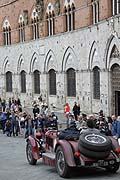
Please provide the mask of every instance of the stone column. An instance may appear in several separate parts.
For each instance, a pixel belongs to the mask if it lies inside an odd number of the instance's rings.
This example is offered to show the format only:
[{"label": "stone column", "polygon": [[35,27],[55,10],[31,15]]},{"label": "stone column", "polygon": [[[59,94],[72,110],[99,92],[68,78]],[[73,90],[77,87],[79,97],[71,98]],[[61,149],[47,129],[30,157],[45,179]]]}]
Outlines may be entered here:
[{"label": "stone column", "polygon": [[71,30],[73,30],[73,10],[69,13],[71,13]]},{"label": "stone column", "polygon": [[54,32],[54,20],[55,19],[51,18],[51,24],[52,28],[51,26],[52,34],[53,36]]},{"label": "stone column", "polygon": [[97,23],[95,21],[95,3],[92,3],[93,9],[93,24]]},{"label": "stone column", "polygon": [[69,16],[69,12],[67,10],[67,30],[68,32],[70,27]]},{"label": "stone column", "polygon": [[65,76],[64,72],[57,72],[56,81],[57,96],[57,107],[61,109],[63,109],[63,107],[65,103],[65,90],[64,85],[65,87],[64,82],[64,74]]},{"label": "stone column", "polygon": [[113,15],[115,15],[115,0],[112,1],[113,11]]},{"label": "stone column", "polygon": [[96,23],[100,22],[99,21],[99,4],[98,3],[100,2],[96,1]]},{"label": "stone column", "polygon": [[50,36],[51,35],[50,32],[51,25],[49,24],[51,24],[50,21],[52,20],[48,19],[48,35]]}]

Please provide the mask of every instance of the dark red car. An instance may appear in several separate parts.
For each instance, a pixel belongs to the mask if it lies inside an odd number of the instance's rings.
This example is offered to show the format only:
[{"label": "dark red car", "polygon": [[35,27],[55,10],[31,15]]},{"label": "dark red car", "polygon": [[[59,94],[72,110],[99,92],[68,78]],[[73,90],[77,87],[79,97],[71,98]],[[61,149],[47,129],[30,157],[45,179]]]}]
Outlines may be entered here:
[{"label": "dark red car", "polygon": [[35,165],[38,159],[42,158],[43,162],[48,165],[53,166],[55,166],[58,174],[62,177],[68,177],[70,174],[70,169],[73,167],[101,167],[113,173],[115,173],[119,168],[120,161],[119,157],[120,153],[120,147],[117,141],[113,137],[109,137],[95,131],[89,131],[84,133],[80,135],[79,139],[69,138],[63,139],[59,139],[59,131],[55,130],[50,130],[46,132],[45,137],[45,143],[46,144],[42,145],[41,135],[40,133],[36,133],[36,137],[29,136],[27,139],[26,152],[27,157],[29,164],[34,165]]}]

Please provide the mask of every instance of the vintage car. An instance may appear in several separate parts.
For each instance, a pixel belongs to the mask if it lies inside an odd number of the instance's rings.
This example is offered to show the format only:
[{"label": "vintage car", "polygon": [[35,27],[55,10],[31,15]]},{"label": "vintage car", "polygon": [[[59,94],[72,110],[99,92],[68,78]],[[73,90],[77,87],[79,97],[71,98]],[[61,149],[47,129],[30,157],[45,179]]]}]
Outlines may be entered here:
[{"label": "vintage car", "polygon": [[59,134],[62,133],[57,130],[48,130],[45,135],[45,143],[43,143],[41,133],[36,133],[35,137],[30,136],[27,138],[26,153],[29,164],[34,165],[35,165],[38,159],[42,158],[43,163],[44,163],[51,166],[55,166],[58,174],[62,177],[65,178],[69,176],[70,174],[70,169],[73,167],[100,167],[104,168],[112,173],[115,173],[119,168],[120,158],[119,160],[120,152],[120,147],[117,141],[113,137],[109,137],[95,131],[90,131],[83,133],[78,137],[80,138],[74,138],[68,136],[67,138],[60,138]]}]

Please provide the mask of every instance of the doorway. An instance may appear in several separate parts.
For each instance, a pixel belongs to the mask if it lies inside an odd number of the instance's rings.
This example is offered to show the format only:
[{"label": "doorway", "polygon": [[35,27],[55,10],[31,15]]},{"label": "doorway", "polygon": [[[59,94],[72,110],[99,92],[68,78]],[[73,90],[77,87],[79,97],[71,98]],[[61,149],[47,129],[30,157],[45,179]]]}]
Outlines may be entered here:
[{"label": "doorway", "polygon": [[115,91],[115,114],[118,116],[120,116],[120,91]]},{"label": "doorway", "polygon": [[112,94],[111,100],[112,114],[115,114],[116,116],[120,115],[120,66],[118,64],[114,64],[111,69],[111,86],[112,84],[111,88],[112,92],[111,96]]}]

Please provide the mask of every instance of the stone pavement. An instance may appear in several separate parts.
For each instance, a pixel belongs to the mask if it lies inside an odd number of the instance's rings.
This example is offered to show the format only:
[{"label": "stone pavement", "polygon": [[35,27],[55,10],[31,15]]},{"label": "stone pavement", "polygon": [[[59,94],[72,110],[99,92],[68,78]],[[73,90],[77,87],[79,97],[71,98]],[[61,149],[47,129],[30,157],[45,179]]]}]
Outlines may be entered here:
[{"label": "stone pavement", "polygon": [[[8,137],[0,133],[0,180],[65,180],[62,178],[60,178],[56,172],[55,168],[43,164],[41,159],[38,161],[36,166],[32,166],[28,163],[26,158],[25,151],[26,143],[24,139],[20,137]],[[116,180],[120,180],[120,169],[116,174],[112,174],[109,172],[107,172],[103,169],[94,169],[88,168],[90,169],[84,168],[80,168],[82,169],[71,169],[70,173],[71,177],[71,180]]]}]

